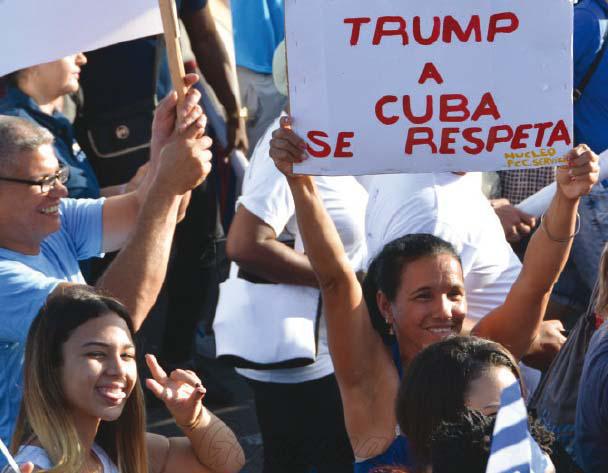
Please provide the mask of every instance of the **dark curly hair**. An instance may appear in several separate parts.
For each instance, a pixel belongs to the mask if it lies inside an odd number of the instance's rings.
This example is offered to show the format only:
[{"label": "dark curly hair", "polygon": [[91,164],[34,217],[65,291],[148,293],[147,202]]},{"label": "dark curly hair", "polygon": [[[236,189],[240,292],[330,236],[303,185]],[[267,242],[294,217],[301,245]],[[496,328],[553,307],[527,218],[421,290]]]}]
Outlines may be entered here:
[{"label": "dark curly hair", "polygon": [[[496,417],[495,415],[487,416],[475,410],[466,409],[450,422],[441,422],[431,436],[430,446],[432,467],[433,473],[485,473],[491,449],[491,443]],[[555,440],[554,436],[538,421],[529,416],[528,422],[531,435],[545,454],[552,455],[551,447]]]},{"label": "dark curly hair", "polygon": [[431,234],[410,234],[399,238],[385,245],[381,252],[374,258],[369,267],[362,285],[363,293],[373,327],[382,337],[386,344],[391,344],[395,337],[389,334],[389,327],[381,313],[376,300],[378,291],[382,291],[390,301],[394,301],[400,285],[403,272],[407,264],[422,258],[442,254],[452,255],[461,265],[461,260],[454,247],[449,243]]}]

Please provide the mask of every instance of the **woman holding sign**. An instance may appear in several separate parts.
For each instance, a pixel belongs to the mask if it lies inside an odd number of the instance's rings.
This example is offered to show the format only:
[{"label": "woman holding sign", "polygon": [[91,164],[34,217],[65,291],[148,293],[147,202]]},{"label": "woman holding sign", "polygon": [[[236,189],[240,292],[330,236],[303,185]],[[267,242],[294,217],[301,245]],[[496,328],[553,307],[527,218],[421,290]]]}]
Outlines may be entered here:
[{"label": "woman holding sign", "polygon": [[97,294],[91,287],[74,285],[49,299],[32,325],[27,340],[24,371],[24,395],[12,444],[18,463],[32,462],[38,468],[59,472],[148,473],[181,473],[238,472],[244,464],[243,452],[232,431],[202,405],[205,389],[192,371],[176,370],[167,375],[151,354],[145,358],[154,378],[146,380],[146,385],[165,405],[185,436],[177,438],[169,438],[145,432],[145,412],[142,389],[138,383],[132,322],[125,307],[114,299]]},{"label": "woman holding sign", "polygon": [[[381,464],[413,464],[405,439],[397,433],[394,405],[400,380],[398,366],[407,367],[416,355],[427,346],[461,332],[467,309],[462,269],[459,258],[449,243],[429,235],[409,235],[388,244],[372,263],[362,288],[347,261],[339,238],[319,198],[313,181],[309,176],[293,175],[293,164],[306,159],[306,143],[291,130],[287,118],[273,136],[270,153],[276,165],[287,177],[296,205],[296,212],[306,251],[319,281],[325,306],[330,350],[343,401],[347,428],[357,460],[356,471],[361,472]],[[502,343],[518,360],[524,355],[537,335],[551,290],[568,257],[573,236],[577,233],[577,210],[580,197],[588,193],[598,178],[597,156],[582,144],[567,154],[568,166],[557,173],[558,190],[538,232],[531,241],[521,273],[503,304],[486,315],[473,329],[473,334]],[[397,361],[393,358],[390,345],[398,344]]]}]

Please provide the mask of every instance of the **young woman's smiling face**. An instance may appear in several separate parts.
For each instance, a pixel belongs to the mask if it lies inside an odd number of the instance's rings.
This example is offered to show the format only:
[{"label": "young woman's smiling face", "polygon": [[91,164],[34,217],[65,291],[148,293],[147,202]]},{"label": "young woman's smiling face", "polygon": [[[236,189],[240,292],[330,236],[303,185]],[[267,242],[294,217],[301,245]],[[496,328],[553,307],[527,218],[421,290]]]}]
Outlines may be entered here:
[{"label": "young woman's smiling face", "polygon": [[90,320],[78,327],[64,344],[62,348],[63,363],[62,370],[62,385],[67,402],[77,416],[84,416],[109,421],[116,420],[121,414],[126,402],[134,387],[137,379],[137,371],[135,357],[135,347],[126,323],[117,314],[111,313]]},{"label": "young woman's smiling face", "polygon": [[411,361],[422,349],[451,335],[460,333],[466,313],[466,302],[463,273],[459,261],[452,255],[445,253],[423,257],[407,264],[401,274],[401,281],[394,301],[390,302],[383,294],[379,294],[378,304],[387,321],[392,324],[399,344],[402,359],[406,362]]}]

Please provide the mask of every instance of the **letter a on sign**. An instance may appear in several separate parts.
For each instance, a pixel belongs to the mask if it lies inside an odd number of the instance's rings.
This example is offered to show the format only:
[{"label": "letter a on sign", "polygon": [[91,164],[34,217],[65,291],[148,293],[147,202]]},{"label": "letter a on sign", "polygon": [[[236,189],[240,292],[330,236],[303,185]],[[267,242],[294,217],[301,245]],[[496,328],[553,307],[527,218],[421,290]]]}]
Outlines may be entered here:
[{"label": "letter a on sign", "polygon": [[421,85],[425,83],[429,80],[435,80],[438,84],[442,84],[444,81],[441,75],[433,63],[426,63],[423,70],[418,82]]}]

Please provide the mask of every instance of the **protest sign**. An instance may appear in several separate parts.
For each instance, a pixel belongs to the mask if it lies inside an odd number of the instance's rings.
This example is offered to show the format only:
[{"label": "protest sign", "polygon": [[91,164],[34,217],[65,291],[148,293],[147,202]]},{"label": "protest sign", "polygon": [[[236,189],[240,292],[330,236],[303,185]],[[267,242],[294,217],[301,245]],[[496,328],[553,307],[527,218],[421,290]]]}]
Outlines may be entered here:
[{"label": "protest sign", "polygon": [[116,43],[161,33],[163,29],[157,0],[0,0],[0,42],[4,51],[0,57],[0,76],[30,66],[52,61],[78,52],[92,50]]},{"label": "protest sign", "polygon": [[396,0],[286,0],[286,22],[290,102],[295,131],[307,140],[309,159],[294,168],[299,173],[338,175],[402,172],[468,171],[529,168],[560,164],[566,151],[572,147],[572,8],[570,0],[511,0],[498,2],[491,0],[428,0],[424,2]]}]

